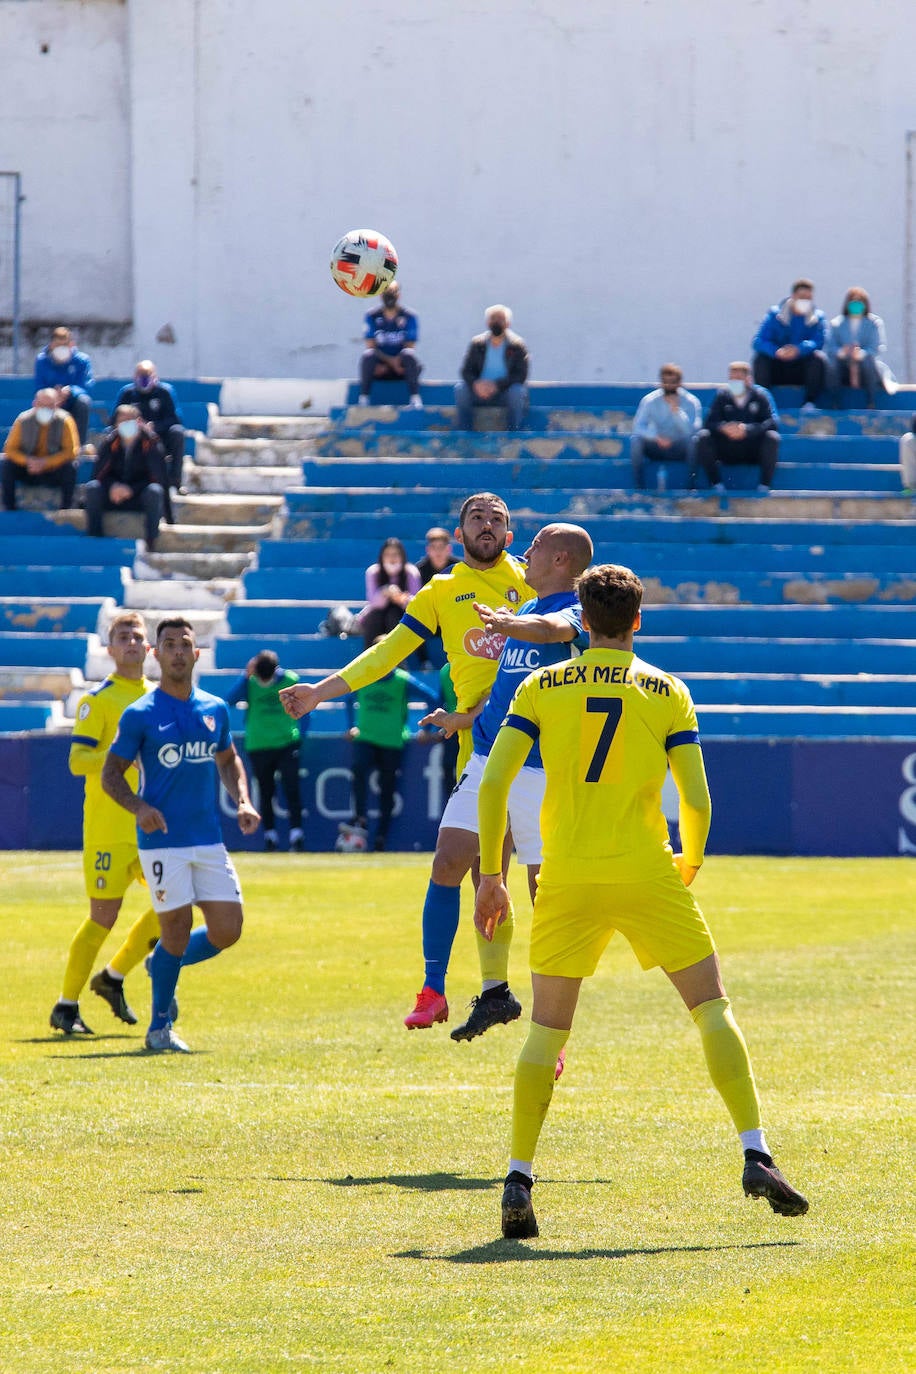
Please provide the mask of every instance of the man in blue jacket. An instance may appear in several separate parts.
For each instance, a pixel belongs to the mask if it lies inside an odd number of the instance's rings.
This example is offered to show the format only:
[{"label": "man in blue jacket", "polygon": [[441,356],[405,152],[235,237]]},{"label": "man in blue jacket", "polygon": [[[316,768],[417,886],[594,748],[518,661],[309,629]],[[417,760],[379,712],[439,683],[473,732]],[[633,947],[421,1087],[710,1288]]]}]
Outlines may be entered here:
[{"label": "man in blue jacket", "polygon": [[758,385],[770,390],[776,385],[800,385],[804,387],[804,409],[816,409],[816,399],[825,388],[827,358],[824,351],[826,336],[826,319],[823,312],[814,306],[814,286],[810,280],[802,278],[793,283],[790,295],[768,311],[759,328],[753,342],[753,377]]},{"label": "man in blue jacket", "polygon": [[123,405],[137,407],[144,423],[154,429],[165,453],[167,478],[164,512],[166,523],[173,523],[171,492],[185,494],[182,477],[185,443],[185,431],[173,388],[169,383],[161,381],[152,360],[144,359],[136,364],[133,383],[122,388],[116,399],[114,410]]},{"label": "man in blue jacket", "polygon": [[91,393],[94,383],[90,358],[86,354],[77,350],[70,330],[62,325],[53,330],[50,343],[36,355],[34,375],[36,391],[50,387],[56,391],[58,408],[67,411],[75,421],[81,446],[86,444],[90,415]]}]

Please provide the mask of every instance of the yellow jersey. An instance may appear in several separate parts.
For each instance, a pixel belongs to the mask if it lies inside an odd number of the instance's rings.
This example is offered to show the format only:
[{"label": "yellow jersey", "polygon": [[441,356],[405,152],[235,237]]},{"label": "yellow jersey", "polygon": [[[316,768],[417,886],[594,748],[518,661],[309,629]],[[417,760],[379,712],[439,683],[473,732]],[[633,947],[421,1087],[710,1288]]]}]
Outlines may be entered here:
[{"label": "yellow jersey", "polygon": [[670,751],[677,750],[677,763],[671,762],[682,800],[681,827],[685,859],[701,864],[709,817],[708,790],[703,769],[695,709],[687,687],[678,679],[639,659],[631,650],[587,649],[578,659],[535,671],[519,686],[490,756],[480,792],[481,872],[500,871],[503,830],[495,810],[535,738],[539,743],[546,775],[546,790],[541,814],[542,880],[551,884],[625,882],[654,876],[671,869],[671,851],[661,798]]},{"label": "yellow jersey", "polygon": [[[101,774],[108,750],[116,735],[121,715],[125,708],[152,690],[156,684],[143,678],[134,680],[113,672],[94,690],[83,695],[78,704],[69,755],[69,767],[72,774],[85,777],[83,824],[83,848],[97,847],[107,849],[118,844],[137,844],[136,818],[112,800],[101,788]],[[132,765],[124,775],[132,789],[138,791],[139,774]]]},{"label": "yellow jersey", "polygon": [[422,642],[439,633],[449,663],[458,712],[468,710],[490,691],[506,637],[498,633],[488,633],[474,609],[474,601],[495,609],[507,605],[514,611],[534,594],[526,584],[524,566],[505,550],[493,567],[483,570],[473,569],[463,562],[454,565],[448,572],[435,575],[411,600],[400,623],[383,641],[362,653],[339,673],[351,691],[357,690],[393,669]]}]

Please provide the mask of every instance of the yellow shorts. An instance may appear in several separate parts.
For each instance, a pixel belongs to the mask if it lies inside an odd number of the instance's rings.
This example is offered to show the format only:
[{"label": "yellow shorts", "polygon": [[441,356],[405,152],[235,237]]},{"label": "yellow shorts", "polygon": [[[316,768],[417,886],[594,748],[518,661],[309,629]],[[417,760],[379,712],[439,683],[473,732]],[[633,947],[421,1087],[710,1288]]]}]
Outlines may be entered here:
[{"label": "yellow shorts", "polygon": [[464,771],[473,752],[473,738],[471,729],[458,731],[459,747],[455,768],[455,776],[459,779]]},{"label": "yellow shorts", "polygon": [[529,963],[533,973],[576,978],[591,976],[615,931],[619,931],[629,942],[644,970],[657,966],[674,973],[695,964],[716,950],[701,910],[673,866],[670,873],[637,882],[567,884],[555,887],[540,881],[534,905]]},{"label": "yellow shorts", "polygon": [[131,883],[135,881],[144,882],[136,845],[121,843],[102,848],[91,845],[83,850],[83,864],[86,890],[88,898],[115,899],[123,897]]}]

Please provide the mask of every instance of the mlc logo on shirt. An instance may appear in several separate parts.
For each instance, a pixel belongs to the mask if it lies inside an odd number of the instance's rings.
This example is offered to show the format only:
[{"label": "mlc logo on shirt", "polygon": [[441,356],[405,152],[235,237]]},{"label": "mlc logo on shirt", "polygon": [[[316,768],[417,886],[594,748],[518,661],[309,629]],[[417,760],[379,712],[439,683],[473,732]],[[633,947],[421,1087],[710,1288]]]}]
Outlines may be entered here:
[{"label": "mlc logo on shirt", "polygon": [[208,762],[217,752],[216,744],[203,741],[187,741],[180,745],[169,743],[164,744],[159,750],[157,756],[159,763],[163,766],[170,769],[177,767],[183,760],[192,763]]}]

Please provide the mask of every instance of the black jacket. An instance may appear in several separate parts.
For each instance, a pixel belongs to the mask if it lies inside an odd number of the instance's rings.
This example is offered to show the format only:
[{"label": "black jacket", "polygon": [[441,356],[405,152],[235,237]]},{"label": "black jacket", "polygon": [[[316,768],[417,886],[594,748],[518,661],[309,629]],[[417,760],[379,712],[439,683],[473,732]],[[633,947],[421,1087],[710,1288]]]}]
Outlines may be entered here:
[{"label": "black jacket", "polygon": [[153,425],[160,437],[164,435],[172,425],[182,424],[171,386],[158,383],[152,387],[145,389],[129,384],[119,392],[112,413],[121,405],[132,405],[138,409],[143,420]]},{"label": "black jacket", "polygon": [[151,484],[157,483],[166,489],[167,483],[164,451],[159,441],[143,429],[127,448],[116,429],[108,430],[100,442],[93,475],[102,485],[107,493],[113,484],[120,482],[131,487],[135,494]]},{"label": "black jacket", "polygon": [[[505,342],[507,375],[496,382],[497,390],[503,391],[513,384],[522,384],[527,380],[529,364],[529,355],[523,339],[508,329]],[[487,346],[492,336],[488,331],[473,338],[468,347],[461,369],[461,378],[469,386],[481,378],[486,356]]]},{"label": "black jacket", "polygon": [[778,431],[778,427],[771,399],[767,390],[751,384],[747,400],[743,406],[737,403],[729,388],[719,388],[704,421],[704,427],[711,432],[716,432],[722,424],[736,422],[746,425],[746,439],[755,440],[768,430]]}]

